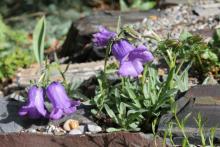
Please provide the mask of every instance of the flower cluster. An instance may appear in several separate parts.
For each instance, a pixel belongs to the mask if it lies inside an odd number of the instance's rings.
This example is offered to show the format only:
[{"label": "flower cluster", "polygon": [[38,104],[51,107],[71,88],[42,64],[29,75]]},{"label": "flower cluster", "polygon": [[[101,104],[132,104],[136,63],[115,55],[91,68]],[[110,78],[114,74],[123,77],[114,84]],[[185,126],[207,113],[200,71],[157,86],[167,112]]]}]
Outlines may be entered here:
[{"label": "flower cluster", "polygon": [[[114,41],[112,47],[112,53],[115,57],[120,63],[119,72],[118,70],[119,75],[126,77],[130,76],[131,77],[136,77],[141,74],[144,68],[143,67],[144,64],[148,62],[153,61],[154,58],[152,54],[144,45],[140,45],[136,47],[131,44],[126,40],[124,39],[119,39],[121,40]],[[106,28],[102,27],[100,27],[98,32],[93,35],[93,42],[95,46],[102,47],[106,46],[109,41],[116,36],[116,33],[108,31]]]},{"label": "flower cluster", "polygon": [[50,102],[52,103],[53,107],[52,112],[51,110],[50,115],[44,105],[44,94],[45,96],[44,90],[43,88],[35,86],[35,85],[30,88],[28,92],[28,100],[27,105],[21,107],[19,111],[19,115],[22,116],[28,116],[33,119],[37,119],[43,117],[48,117],[51,119],[59,119],[65,115],[66,114],[70,114],[75,112],[76,111],[76,107],[80,105],[80,101],[76,101],[72,100],[68,97],[66,92],[63,86],[58,82],[52,82],[46,89],[46,94]]}]

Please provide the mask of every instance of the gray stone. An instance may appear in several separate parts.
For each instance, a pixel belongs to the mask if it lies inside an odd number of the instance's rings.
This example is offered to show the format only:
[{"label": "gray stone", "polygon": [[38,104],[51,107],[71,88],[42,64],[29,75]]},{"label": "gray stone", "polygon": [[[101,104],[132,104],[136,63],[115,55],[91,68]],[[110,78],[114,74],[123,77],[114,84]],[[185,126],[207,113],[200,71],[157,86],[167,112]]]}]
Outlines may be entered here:
[{"label": "gray stone", "polygon": [[84,134],[80,131],[82,130],[76,129],[74,129],[70,131],[69,134],[72,135],[77,135]]},{"label": "gray stone", "polygon": [[[201,142],[201,138],[199,132],[198,126],[195,120],[196,119],[198,118],[198,114],[200,114],[202,118],[203,128],[204,133],[203,134],[207,140],[210,135],[210,128],[211,128],[215,127],[216,131],[215,134],[215,138],[217,138],[220,133],[219,123],[220,111],[220,85],[200,85],[198,86],[192,87],[189,91],[184,94],[181,98],[176,101],[177,108],[176,111],[178,119],[181,121],[189,114],[192,114],[187,119],[184,124],[184,131],[186,135],[189,139],[189,142],[196,145]],[[171,114],[166,114],[161,117],[160,122],[158,128],[158,133],[163,136],[163,134],[167,131],[169,122],[170,123],[172,123],[176,124],[172,126],[171,133],[172,133],[174,137],[173,142],[178,145],[181,144],[184,138],[181,128],[178,127],[175,122],[176,122],[175,117],[170,113]],[[219,143],[218,140],[214,140],[214,143]]]},{"label": "gray stone", "polygon": [[80,131],[84,133],[87,131],[87,127],[84,125],[80,125],[79,128]]},{"label": "gray stone", "polygon": [[38,131],[35,129],[31,128],[27,130],[28,132],[32,133],[36,133]]},{"label": "gray stone", "polygon": [[3,133],[14,132],[18,132],[22,130],[23,128],[22,123],[23,120],[17,115],[20,105],[14,101],[10,101],[0,100],[0,132]]},{"label": "gray stone", "polygon": [[103,131],[102,130],[102,128],[100,126],[92,124],[88,124],[87,127],[89,132],[96,133]]},{"label": "gray stone", "polygon": [[4,133],[19,132],[23,130],[28,128],[32,128],[34,129],[40,126],[45,126],[47,122],[47,120],[32,120],[27,118],[21,117],[18,115],[18,111],[21,106],[25,104],[24,103],[10,99],[9,97],[8,99],[2,100],[0,100],[0,133]]},{"label": "gray stone", "polygon": [[207,5],[209,4],[203,5],[197,6],[199,5],[194,6],[193,10],[197,15],[205,17],[209,17],[211,16],[218,15],[220,12],[220,8],[219,10],[220,4],[219,3],[213,4]]},{"label": "gray stone", "polygon": [[0,91],[0,98],[3,98],[4,95],[2,91]]}]

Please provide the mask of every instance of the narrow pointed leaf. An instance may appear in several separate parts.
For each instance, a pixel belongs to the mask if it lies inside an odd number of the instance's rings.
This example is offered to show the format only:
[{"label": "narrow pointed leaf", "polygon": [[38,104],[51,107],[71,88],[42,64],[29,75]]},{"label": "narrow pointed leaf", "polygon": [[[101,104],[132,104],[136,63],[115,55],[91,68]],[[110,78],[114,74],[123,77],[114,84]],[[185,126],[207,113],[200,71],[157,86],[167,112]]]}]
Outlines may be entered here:
[{"label": "narrow pointed leaf", "polygon": [[42,17],[38,22],[34,30],[33,35],[33,48],[35,57],[37,61],[37,62],[41,64],[43,62],[44,58],[44,42],[46,30],[46,22],[45,17]]}]

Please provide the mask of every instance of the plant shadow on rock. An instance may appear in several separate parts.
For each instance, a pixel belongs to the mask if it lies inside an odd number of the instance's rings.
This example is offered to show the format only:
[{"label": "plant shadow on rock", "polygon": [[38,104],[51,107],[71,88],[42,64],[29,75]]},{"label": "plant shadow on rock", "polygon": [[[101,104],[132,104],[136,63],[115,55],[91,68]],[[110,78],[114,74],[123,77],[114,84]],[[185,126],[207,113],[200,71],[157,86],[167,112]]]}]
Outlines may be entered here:
[{"label": "plant shadow on rock", "polygon": [[0,117],[0,132],[6,132],[4,133],[11,132],[18,132],[22,130],[23,129],[25,129],[38,126],[45,126],[48,122],[50,120],[46,119],[42,119],[35,121],[37,120],[29,119],[24,117],[20,117],[18,114],[18,112],[19,108],[25,103],[13,100],[2,100],[0,103],[0,108],[1,112]]}]

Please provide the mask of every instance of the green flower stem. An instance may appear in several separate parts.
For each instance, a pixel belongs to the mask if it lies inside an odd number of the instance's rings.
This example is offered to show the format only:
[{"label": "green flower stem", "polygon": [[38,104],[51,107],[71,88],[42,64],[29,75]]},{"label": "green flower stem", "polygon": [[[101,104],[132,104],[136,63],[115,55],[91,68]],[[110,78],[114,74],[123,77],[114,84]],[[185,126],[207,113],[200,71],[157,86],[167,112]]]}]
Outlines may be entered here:
[{"label": "green flower stem", "polygon": [[190,144],[185,132],[184,127],[180,122],[177,116],[177,114],[175,110],[174,115],[175,119],[179,128],[180,128],[184,138],[186,141],[187,145],[191,145]]},{"label": "green flower stem", "polygon": [[142,89],[146,80],[146,76],[147,72],[148,64],[145,64],[143,74],[141,79],[142,85]]},{"label": "green flower stem", "polygon": [[199,55],[197,53],[197,58],[202,69],[202,71],[204,71],[204,67],[202,63],[202,61]]},{"label": "green flower stem", "polygon": [[121,81],[122,89],[123,93],[125,90],[125,80],[127,80],[123,77],[121,77]]}]

